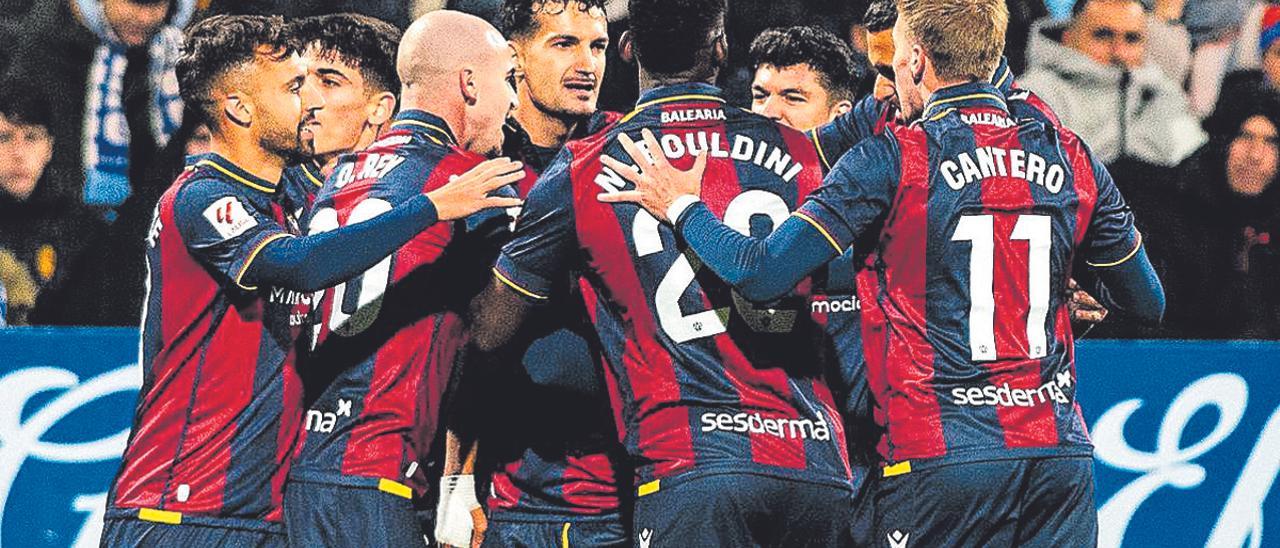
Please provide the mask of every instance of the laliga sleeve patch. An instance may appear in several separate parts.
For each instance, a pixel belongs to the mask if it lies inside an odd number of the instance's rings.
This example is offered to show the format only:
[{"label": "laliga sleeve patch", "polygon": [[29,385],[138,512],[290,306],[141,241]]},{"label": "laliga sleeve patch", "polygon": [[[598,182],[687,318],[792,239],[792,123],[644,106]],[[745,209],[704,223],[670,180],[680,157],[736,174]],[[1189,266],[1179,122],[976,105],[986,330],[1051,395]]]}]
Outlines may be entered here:
[{"label": "laliga sleeve patch", "polygon": [[257,225],[257,220],[250,214],[246,210],[238,198],[233,196],[227,196],[217,200],[206,209],[203,214],[220,236],[225,240],[238,236]]}]

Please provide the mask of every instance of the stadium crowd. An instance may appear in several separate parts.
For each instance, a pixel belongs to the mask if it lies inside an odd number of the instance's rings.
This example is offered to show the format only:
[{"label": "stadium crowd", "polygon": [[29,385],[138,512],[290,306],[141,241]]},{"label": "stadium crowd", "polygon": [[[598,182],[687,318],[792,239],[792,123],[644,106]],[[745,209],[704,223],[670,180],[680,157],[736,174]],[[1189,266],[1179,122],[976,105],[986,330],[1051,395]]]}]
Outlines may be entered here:
[{"label": "stadium crowd", "polygon": [[[1168,290],[1168,312],[1159,328],[1121,321],[1104,322],[1091,336],[1179,338],[1280,339],[1280,243],[1271,240],[1280,228],[1280,186],[1274,185],[1280,163],[1280,2],[1242,0],[1080,0],[1061,18],[1049,17],[1049,7],[1035,0],[1010,0],[1011,22],[1006,54],[1022,86],[1041,95],[1103,158],[1140,220],[1152,258]],[[143,242],[154,204],[189,154],[201,152],[208,142],[208,131],[185,114],[172,72],[182,26],[214,13],[313,14],[353,10],[405,27],[414,15],[445,6],[496,19],[497,0],[320,2],[184,0],[10,0],[0,4],[4,88],[0,94],[0,279],[7,292],[9,325],[137,325],[143,296]],[[799,0],[783,2],[733,2],[729,12],[730,66],[718,79],[733,103],[749,107],[754,71],[749,50],[752,39],[769,27],[817,25],[835,33],[853,46],[858,97],[871,92],[875,75],[866,61],[865,0]],[[634,75],[612,70],[602,84],[600,107],[625,112],[635,97]],[[610,33],[615,36],[628,25],[625,2],[609,3]],[[616,39],[607,54],[616,62]]]}]

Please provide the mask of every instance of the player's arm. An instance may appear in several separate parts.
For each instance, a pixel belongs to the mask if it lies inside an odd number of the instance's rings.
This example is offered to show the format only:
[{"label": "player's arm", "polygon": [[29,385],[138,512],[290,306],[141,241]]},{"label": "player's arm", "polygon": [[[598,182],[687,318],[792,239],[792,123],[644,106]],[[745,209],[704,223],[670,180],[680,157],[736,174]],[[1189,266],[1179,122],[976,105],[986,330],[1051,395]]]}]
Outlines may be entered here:
[{"label": "player's arm", "polygon": [[886,104],[876,100],[873,96],[868,95],[856,104],[852,109],[826,124],[805,132],[813,142],[823,165],[824,173],[830,171],[841,157],[861,141],[874,135],[876,128],[882,117],[886,116]]},{"label": "player's arm", "polygon": [[1094,213],[1090,221],[1085,240],[1086,263],[1094,270],[1102,284],[1099,297],[1108,307],[1147,322],[1160,322],[1165,306],[1164,290],[1143,246],[1141,234],[1134,227],[1134,218],[1106,168],[1090,154],[1098,195]]},{"label": "player's arm", "polygon": [[520,163],[501,158],[483,163],[435,190],[409,199],[388,212],[370,220],[327,232],[303,237],[284,237],[267,242],[249,263],[236,283],[246,287],[267,284],[298,291],[313,291],[336,285],[366,270],[437,222],[459,219],[484,209],[518,206],[522,202],[515,197],[489,196],[493,192],[520,179],[523,175]]},{"label": "player's arm", "polygon": [[[619,141],[643,171],[607,157],[602,161],[636,186],[635,190],[602,194],[599,199],[606,202],[636,202],[658,218],[673,223],[693,251],[720,277],[750,301],[767,301],[782,296],[813,271],[841,254],[862,234],[870,231],[888,209],[896,189],[896,160],[887,137],[878,137],[864,142],[842,157],[823,184],[790,219],[784,222],[767,238],[754,238],[740,233],[720,221],[698,197],[707,154],[700,155],[691,170],[683,172],[672,167],[662,155],[649,155],[643,152],[625,135],[619,135]],[[647,130],[642,133],[650,150],[661,150],[653,134]]]},{"label": "player's arm", "polygon": [[529,194],[516,225],[512,240],[502,250],[493,269],[493,278],[490,284],[471,304],[472,328],[472,345],[482,353],[494,352],[510,341],[520,328],[532,307],[550,300],[555,281],[565,279],[577,246],[570,167],[574,157],[568,148],[562,150],[540,177]]}]

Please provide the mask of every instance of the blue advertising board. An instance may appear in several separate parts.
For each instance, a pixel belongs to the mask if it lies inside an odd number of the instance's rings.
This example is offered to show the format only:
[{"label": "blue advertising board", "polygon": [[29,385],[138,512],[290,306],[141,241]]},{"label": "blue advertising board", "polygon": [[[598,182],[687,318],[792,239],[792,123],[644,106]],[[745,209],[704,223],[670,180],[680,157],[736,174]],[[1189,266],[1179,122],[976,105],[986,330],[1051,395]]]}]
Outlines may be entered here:
[{"label": "blue advertising board", "polygon": [[137,366],[137,329],[0,329],[0,547],[97,547],[107,492],[126,442],[142,373]]},{"label": "blue advertising board", "polygon": [[[1078,344],[1079,397],[1094,436],[1101,547],[1195,547],[1280,546],[1280,529],[1264,537],[1263,523],[1280,524],[1280,501],[1273,496],[1280,467],[1280,343],[1227,343],[1088,341]],[[0,329],[0,547],[96,547],[107,491],[126,440],[142,372],[136,367],[137,335],[133,329]]]},{"label": "blue advertising board", "polygon": [[[1079,398],[1095,444],[1097,500],[1099,505],[1100,546],[1234,547],[1280,546],[1280,497],[1275,496],[1275,481],[1280,468],[1280,344],[1245,342],[1217,343],[1175,342],[1089,341],[1078,345]],[[1264,523],[1269,521],[1277,529],[1264,539]]]}]

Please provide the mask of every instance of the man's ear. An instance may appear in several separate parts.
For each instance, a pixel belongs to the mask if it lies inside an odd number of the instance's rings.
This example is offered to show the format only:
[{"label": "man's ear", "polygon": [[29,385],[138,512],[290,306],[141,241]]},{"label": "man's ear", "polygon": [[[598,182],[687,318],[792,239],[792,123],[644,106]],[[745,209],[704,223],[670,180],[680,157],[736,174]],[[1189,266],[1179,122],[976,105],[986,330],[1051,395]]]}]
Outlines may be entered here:
[{"label": "man's ear", "polygon": [[251,125],[253,116],[253,107],[240,92],[233,92],[226,95],[222,101],[223,110],[228,119],[235,124],[246,128]]},{"label": "man's ear", "polygon": [[370,125],[375,127],[380,126],[388,122],[395,114],[397,102],[396,96],[389,92],[382,92],[375,95],[369,105],[367,120]]},{"label": "man's ear", "polygon": [[525,77],[525,64],[526,62],[523,48],[516,42],[510,40],[507,42],[510,49],[514,52],[515,68],[515,77],[517,82],[522,81]]},{"label": "man's ear", "polygon": [[832,119],[839,116],[847,113],[851,111],[853,107],[853,103],[848,100],[840,100],[832,107]]},{"label": "man's ear", "polygon": [[459,89],[465,101],[468,105],[475,105],[478,99],[478,92],[476,84],[474,71],[470,68],[466,68],[458,72],[459,82]]},{"label": "man's ear", "polygon": [[635,63],[634,46],[633,33],[629,30],[623,32],[619,38],[618,48],[619,56],[625,63],[631,64]]},{"label": "man's ear", "polygon": [[713,59],[717,67],[723,67],[727,65],[729,54],[729,49],[726,34],[722,32],[712,45],[713,49]]},{"label": "man's ear", "polygon": [[928,59],[922,46],[918,44],[912,45],[911,58],[909,64],[909,68],[913,83],[920,84],[924,78]]}]

